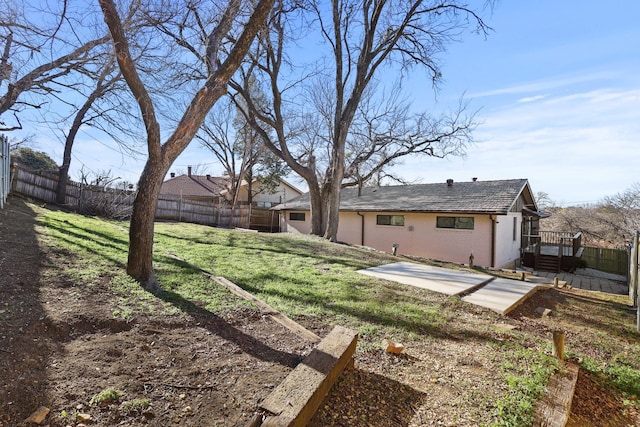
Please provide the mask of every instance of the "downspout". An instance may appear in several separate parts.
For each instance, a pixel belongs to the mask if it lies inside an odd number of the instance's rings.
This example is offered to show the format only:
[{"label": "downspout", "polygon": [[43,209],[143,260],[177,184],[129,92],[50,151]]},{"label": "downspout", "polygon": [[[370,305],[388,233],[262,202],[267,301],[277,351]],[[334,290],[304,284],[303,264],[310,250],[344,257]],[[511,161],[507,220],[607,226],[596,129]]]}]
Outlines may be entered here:
[{"label": "downspout", "polygon": [[364,241],[365,241],[364,237],[365,229],[364,215],[363,215],[358,211],[357,210],[357,215],[361,217],[361,246],[364,246]]},{"label": "downspout", "polygon": [[491,225],[491,267],[493,268],[495,267],[496,237],[496,226],[497,220],[495,216],[494,215],[490,215]]}]

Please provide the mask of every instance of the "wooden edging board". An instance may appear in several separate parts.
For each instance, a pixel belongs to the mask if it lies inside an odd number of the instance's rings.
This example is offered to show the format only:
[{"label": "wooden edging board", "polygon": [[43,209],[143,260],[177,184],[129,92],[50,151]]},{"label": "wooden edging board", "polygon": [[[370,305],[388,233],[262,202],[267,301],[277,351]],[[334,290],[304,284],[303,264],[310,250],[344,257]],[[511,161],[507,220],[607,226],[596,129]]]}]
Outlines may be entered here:
[{"label": "wooden edging board", "polygon": [[579,367],[577,364],[566,362],[560,371],[551,377],[547,386],[548,391],[544,398],[537,405],[534,425],[538,426],[553,427],[564,427],[569,418],[575,388],[579,372]]},{"label": "wooden edging board", "polygon": [[322,403],[328,392],[342,372],[352,362],[357,343],[357,332],[337,325],[318,345],[284,380],[259,406],[264,410],[275,415],[266,417],[261,426],[268,427],[278,427],[303,426],[308,423]]}]

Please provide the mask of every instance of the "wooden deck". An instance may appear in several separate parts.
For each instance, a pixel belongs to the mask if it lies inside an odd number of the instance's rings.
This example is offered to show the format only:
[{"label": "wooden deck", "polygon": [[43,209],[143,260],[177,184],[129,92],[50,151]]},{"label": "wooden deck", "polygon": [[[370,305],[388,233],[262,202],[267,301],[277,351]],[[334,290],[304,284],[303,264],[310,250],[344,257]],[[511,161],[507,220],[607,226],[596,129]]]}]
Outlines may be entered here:
[{"label": "wooden deck", "polygon": [[[559,252],[559,246],[554,246],[548,245],[550,246],[543,245],[540,249],[540,255],[558,256]],[[564,246],[563,249],[562,255],[565,256],[573,256],[573,248],[571,247]]]},{"label": "wooden deck", "polygon": [[575,268],[576,261],[582,254],[584,248],[573,244],[569,245],[565,244],[552,244],[548,243],[539,245],[531,245],[524,248],[522,256],[522,265],[544,271],[552,271],[557,272],[562,271],[569,271]]},{"label": "wooden deck", "polygon": [[[548,256],[558,256],[559,252],[559,245],[543,245],[540,249],[540,254]],[[563,256],[573,256],[573,248],[568,246],[563,246]],[[523,251],[526,253],[535,253],[535,248],[533,245],[528,247]]]}]

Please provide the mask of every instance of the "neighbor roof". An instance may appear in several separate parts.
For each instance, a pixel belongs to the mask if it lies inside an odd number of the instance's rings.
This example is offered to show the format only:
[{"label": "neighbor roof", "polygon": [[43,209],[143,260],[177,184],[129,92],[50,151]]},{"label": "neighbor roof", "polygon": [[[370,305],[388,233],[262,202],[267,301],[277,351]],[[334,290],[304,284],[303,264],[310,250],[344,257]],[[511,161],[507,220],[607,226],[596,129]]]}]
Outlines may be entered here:
[{"label": "neighbor roof", "polygon": [[226,190],[228,182],[228,177],[218,177],[194,175],[180,175],[163,182],[160,193],[164,195],[188,196],[209,197],[219,197],[222,191]]},{"label": "neighbor roof", "polygon": [[[373,187],[363,187],[359,196],[357,188],[346,188],[341,191],[340,211],[382,211],[423,212],[450,212],[507,214],[521,193],[527,189],[527,202],[534,203],[527,179],[514,179],[509,180],[454,182],[450,185],[446,182],[439,183]],[[310,210],[309,193],[300,196],[273,208],[279,210]]]}]

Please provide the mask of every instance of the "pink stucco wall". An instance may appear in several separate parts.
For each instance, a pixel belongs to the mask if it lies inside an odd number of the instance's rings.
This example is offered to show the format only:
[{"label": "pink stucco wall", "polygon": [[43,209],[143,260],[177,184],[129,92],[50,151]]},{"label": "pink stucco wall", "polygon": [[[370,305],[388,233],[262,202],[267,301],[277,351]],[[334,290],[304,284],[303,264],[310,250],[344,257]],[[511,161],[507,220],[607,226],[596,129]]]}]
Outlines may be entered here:
[{"label": "pink stucco wall", "polygon": [[[455,215],[423,213],[404,213],[405,226],[376,225],[376,215],[398,215],[398,212],[362,212],[361,216],[354,212],[341,212],[337,239],[350,244],[363,245],[390,253],[394,244],[398,244],[398,253],[461,263],[468,263],[470,254],[474,254],[474,265],[491,266],[491,218],[487,215],[458,215],[458,216],[474,216],[474,230],[444,229],[436,227],[436,216],[455,216]],[[495,266],[500,267],[510,264],[519,257],[520,231],[521,215],[515,214],[497,216]],[[281,215],[282,231],[310,233],[310,214],[307,210],[304,221],[290,221],[288,212]],[[516,241],[513,240],[513,220],[515,216],[517,226]],[[364,217],[364,241],[362,237],[362,223]]]},{"label": "pink stucco wall", "polygon": [[[474,216],[475,220],[474,230],[460,230],[436,228],[436,214],[420,213],[405,213],[405,226],[376,225],[376,215],[393,215],[398,213],[386,212],[363,213],[365,220],[364,245],[368,246],[387,252],[391,252],[393,244],[399,244],[398,253],[463,263],[468,263],[470,254],[474,253],[474,262],[478,265],[490,265],[490,255],[491,227],[488,217]],[[361,219],[354,213],[342,213],[339,227],[338,238],[350,243],[360,244],[360,229],[351,226]],[[347,220],[342,222],[343,217]]]}]

